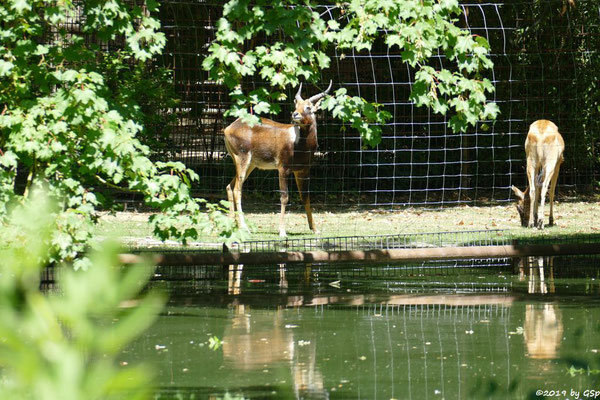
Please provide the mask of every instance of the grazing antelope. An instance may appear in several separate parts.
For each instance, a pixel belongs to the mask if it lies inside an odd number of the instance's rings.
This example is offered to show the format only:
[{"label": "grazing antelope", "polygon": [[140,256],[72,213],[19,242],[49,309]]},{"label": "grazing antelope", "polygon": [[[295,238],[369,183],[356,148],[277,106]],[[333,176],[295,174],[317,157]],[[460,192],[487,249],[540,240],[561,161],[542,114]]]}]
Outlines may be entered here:
[{"label": "grazing antelope", "polygon": [[255,168],[264,169],[278,169],[281,207],[279,229],[279,235],[284,238],[286,234],[284,217],[286,206],[288,202],[288,179],[290,172],[293,172],[303,205],[304,205],[310,229],[316,233],[311,210],[309,190],[309,174],[313,155],[317,147],[317,126],[315,114],[319,107],[321,100],[325,97],[332,87],[331,81],[329,87],[323,92],[305,100],[301,98],[302,83],[295,97],[295,110],[292,114],[292,124],[283,124],[261,117],[261,123],[251,127],[239,119],[235,121],[224,130],[226,148],[233,159],[236,171],[236,175],[226,188],[231,212],[238,211],[238,224],[243,229],[247,229],[242,210],[241,202],[242,198],[242,185],[249,175]]},{"label": "grazing antelope", "polygon": [[517,198],[517,209],[520,215],[522,227],[531,227],[536,226],[541,230],[544,226],[544,203],[546,194],[550,188],[549,195],[550,209],[549,226],[554,225],[553,206],[556,185],[560,167],[563,161],[564,141],[555,124],[547,120],[538,120],[531,124],[525,144],[525,149],[527,161],[527,168],[528,188],[523,192],[514,186],[511,187]]}]

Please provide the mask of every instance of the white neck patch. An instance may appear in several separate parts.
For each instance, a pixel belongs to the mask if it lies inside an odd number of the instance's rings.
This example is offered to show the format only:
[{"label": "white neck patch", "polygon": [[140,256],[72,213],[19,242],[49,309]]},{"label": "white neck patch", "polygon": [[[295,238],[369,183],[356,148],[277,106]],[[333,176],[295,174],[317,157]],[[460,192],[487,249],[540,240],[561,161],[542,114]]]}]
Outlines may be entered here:
[{"label": "white neck patch", "polygon": [[293,127],[288,128],[288,132],[290,140],[291,140],[295,143],[297,143],[299,139],[300,135],[299,133],[300,129],[297,125],[291,126]]}]

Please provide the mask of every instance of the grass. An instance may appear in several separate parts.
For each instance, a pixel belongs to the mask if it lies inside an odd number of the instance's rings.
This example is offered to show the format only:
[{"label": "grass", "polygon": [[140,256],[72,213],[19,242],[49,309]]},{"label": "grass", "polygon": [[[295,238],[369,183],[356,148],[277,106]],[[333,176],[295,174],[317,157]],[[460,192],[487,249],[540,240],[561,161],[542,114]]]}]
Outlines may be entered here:
[{"label": "grass", "polygon": [[[314,213],[314,219],[320,234],[315,235],[310,231],[304,213],[299,211],[294,211],[286,213],[286,227],[289,239],[308,238],[317,236],[326,237],[401,234],[439,232],[460,232],[476,230],[508,230],[511,236],[515,238],[532,239],[551,236],[600,236],[600,207],[597,201],[568,201],[555,204],[555,227],[547,227],[543,230],[521,228],[517,212],[513,204],[474,207],[465,205],[435,209],[427,209],[408,207],[392,211],[383,209],[331,211],[317,209]],[[165,246],[156,239],[152,238],[152,232],[146,221],[151,214],[128,212],[102,216],[99,224],[100,234],[115,236],[127,244],[142,247]],[[279,239],[278,232],[279,214],[274,211],[266,213],[245,213],[246,219],[252,230],[250,240],[264,240]],[[217,237],[205,237],[200,241],[206,243],[216,243],[220,241]],[[276,205],[269,205],[269,209],[277,209]],[[546,206],[546,222],[548,218],[548,206]]]}]

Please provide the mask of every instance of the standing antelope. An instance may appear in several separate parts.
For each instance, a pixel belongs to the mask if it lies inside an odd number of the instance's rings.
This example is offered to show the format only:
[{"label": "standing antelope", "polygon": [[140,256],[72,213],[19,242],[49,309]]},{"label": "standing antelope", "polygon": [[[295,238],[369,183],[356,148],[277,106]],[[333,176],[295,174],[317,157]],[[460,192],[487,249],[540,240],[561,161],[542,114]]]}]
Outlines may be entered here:
[{"label": "standing antelope", "polygon": [[514,186],[511,187],[517,198],[517,209],[520,215],[522,227],[531,227],[536,226],[542,230],[544,226],[544,203],[546,194],[550,185],[549,199],[550,207],[549,226],[554,225],[553,206],[556,185],[560,167],[563,161],[564,141],[555,124],[547,120],[538,120],[531,124],[525,144],[525,149],[527,161],[527,168],[528,188],[523,192]]},{"label": "standing antelope", "polygon": [[279,236],[286,237],[284,214],[288,200],[288,179],[290,172],[293,172],[306,213],[310,230],[316,233],[311,210],[309,190],[309,174],[313,155],[317,147],[317,126],[315,113],[318,109],[321,101],[331,89],[332,81],[324,92],[305,100],[301,98],[302,83],[295,97],[295,110],[292,114],[292,124],[283,124],[261,117],[261,123],[251,127],[239,119],[235,121],[224,130],[226,148],[233,159],[236,172],[235,176],[226,188],[231,212],[238,211],[238,218],[239,226],[243,229],[247,229],[242,210],[241,202],[242,198],[242,185],[251,172],[256,168],[263,169],[278,169],[281,207],[279,229]]}]

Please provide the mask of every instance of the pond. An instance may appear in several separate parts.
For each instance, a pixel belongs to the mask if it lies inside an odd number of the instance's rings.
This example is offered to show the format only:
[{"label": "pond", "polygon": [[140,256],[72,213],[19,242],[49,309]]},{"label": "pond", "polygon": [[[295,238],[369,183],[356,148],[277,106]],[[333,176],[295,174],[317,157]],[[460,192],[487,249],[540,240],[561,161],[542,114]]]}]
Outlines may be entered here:
[{"label": "pond", "polygon": [[156,369],[157,398],[206,399],[440,399],[545,397],[552,398],[592,398],[600,388],[600,281],[596,258],[578,260],[534,260],[517,263],[506,260],[481,260],[464,263],[427,263],[408,265],[323,265],[301,266],[164,268],[158,271],[153,285],[170,291],[170,302],[154,326],[122,354],[122,363],[144,361]]}]

